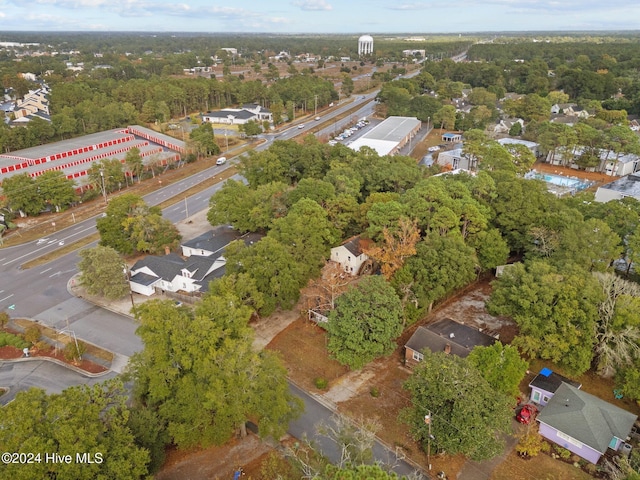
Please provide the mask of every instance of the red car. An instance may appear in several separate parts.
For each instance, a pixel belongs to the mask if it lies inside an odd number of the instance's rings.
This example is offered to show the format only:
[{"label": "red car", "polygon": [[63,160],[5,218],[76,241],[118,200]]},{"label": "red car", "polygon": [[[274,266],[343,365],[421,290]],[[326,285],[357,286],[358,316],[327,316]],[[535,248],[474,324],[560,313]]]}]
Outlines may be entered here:
[{"label": "red car", "polygon": [[516,416],[516,420],[521,423],[527,425],[531,423],[535,418],[539,410],[533,405],[529,404],[525,404],[518,410]]}]

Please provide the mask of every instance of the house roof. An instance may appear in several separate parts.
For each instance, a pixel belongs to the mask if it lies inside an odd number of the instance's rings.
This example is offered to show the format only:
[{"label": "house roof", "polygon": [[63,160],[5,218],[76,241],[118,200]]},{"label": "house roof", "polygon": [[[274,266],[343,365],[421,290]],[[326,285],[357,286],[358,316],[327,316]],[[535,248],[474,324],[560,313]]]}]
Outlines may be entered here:
[{"label": "house roof", "polygon": [[136,262],[131,268],[132,272],[145,267],[149,268],[153,272],[164,280],[171,281],[175,276],[179,274],[185,263],[183,259],[178,255],[174,253],[162,256],[148,256]]},{"label": "house roof", "polygon": [[562,383],[546,406],[537,417],[539,421],[575,439],[601,453],[605,453],[613,437],[624,440],[629,434],[637,416],[629,412],[574,387],[566,383]]},{"label": "house roof", "polygon": [[342,244],[347,250],[355,256],[360,256],[363,252],[362,248],[367,246],[367,244],[371,242],[371,240],[365,239],[361,239],[359,235],[351,238]]},{"label": "house roof", "polygon": [[216,227],[209,231],[195,238],[182,243],[183,246],[194,249],[203,250],[214,254],[219,252],[231,242],[241,237],[241,233],[234,229],[229,225],[222,225]]},{"label": "house roof", "polygon": [[581,388],[581,384],[550,370],[547,368],[543,368],[535,378],[530,382],[529,386],[551,393],[554,393],[563,382],[571,385],[577,388]]},{"label": "house roof", "polygon": [[139,272],[131,276],[130,281],[137,284],[147,286],[151,286],[156,282],[160,280],[160,278],[152,275],[147,274],[143,272]]},{"label": "house roof", "polygon": [[256,114],[247,110],[223,110],[219,111],[212,111],[203,116],[209,117],[226,119],[231,116],[237,119],[242,119],[247,120],[255,118]]},{"label": "house roof", "polygon": [[444,351],[446,345],[450,345],[451,349],[451,353],[463,357],[468,356],[472,349],[476,346],[489,346],[496,342],[496,339],[476,329],[449,319],[442,319],[425,327],[420,326],[408,341],[406,347],[416,351],[421,351],[427,348],[434,352]]}]

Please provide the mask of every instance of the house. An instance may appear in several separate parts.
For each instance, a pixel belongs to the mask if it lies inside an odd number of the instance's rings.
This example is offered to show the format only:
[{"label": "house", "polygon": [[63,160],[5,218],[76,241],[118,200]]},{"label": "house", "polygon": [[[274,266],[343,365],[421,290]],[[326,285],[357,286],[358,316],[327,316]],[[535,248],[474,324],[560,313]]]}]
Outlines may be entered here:
[{"label": "house", "polygon": [[424,356],[422,352],[427,349],[433,352],[443,352],[466,358],[475,346],[492,346],[497,339],[475,328],[454,321],[450,319],[442,319],[426,326],[419,326],[405,345],[405,364],[414,365],[423,360]]},{"label": "house", "polygon": [[595,201],[604,203],[613,200],[620,200],[626,197],[631,197],[640,201],[640,174],[634,174],[632,175],[628,175],[608,184],[598,187],[595,196]]},{"label": "house", "polygon": [[444,167],[454,170],[460,169],[467,170],[477,170],[477,158],[471,158],[463,152],[463,148],[454,148],[453,150],[441,151],[438,155],[436,163]]},{"label": "house", "polygon": [[193,239],[186,241],[181,244],[182,254],[185,258],[193,255],[198,256],[203,256],[207,257],[215,254],[219,254],[229,243],[242,237],[242,234],[229,225],[221,225]]},{"label": "house", "polygon": [[450,143],[458,143],[462,142],[462,134],[458,133],[451,133],[450,132],[442,134],[442,141]]},{"label": "house", "polygon": [[542,410],[537,418],[539,424],[539,431],[542,436],[590,462],[596,464],[602,455],[609,449],[617,451],[626,444],[625,440],[630,434],[637,416],[568,384],[563,382],[557,389],[547,405]]},{"label": "house", "polygon": [[185,260],[174,253],[163,256],[148,256],[134,264],[130,270],[130,286],[132,291],[146,296],[150,296],[157,292],[176,292],[181,291],[188,294],[201,293],[208,290],[208,283],[215,278],[219,277],[221,272],[213,273],[223,268],[226,262],[222,256],[216,257],[200,257],[194,256]]},{"label": "house", "polygon": [[496,134],[508,134],[511,129],[515,123],[519,123],[521,126],[523,132],[524,130],[524,120],[520,118],[515,119],[502,119],[494,126],[493,131]]},{"label": "house", "polygon": [[539,405],[544,406],[546,405],[563,382],[571,385],[579,389],[582,385],[544,367],[529,384],[531,391],[531,401]]},{"label": "house", "polygon": [[330,259],[340,265],[344,270],[346,272],[354,276],[359,275],[364,264],[370,258],[362,251],[373,241],[366,239],[362,239],[359,235],[351,238],[339,246],[332,248]]},{"label": "house", "polygon": [[240,125],[246,124],[249,121],[255,121],[261,123],[265,121],[273,122],[273,119],[271,111],[256,104],[246,104],[239,108],[226,108],[219,111],[213,111],[202,115],[202,121],[217,124]]},{"label": "house", "polygon": [[514,138],[507,137],[497,140],[500,145],[507,147],[511,145],[522,145],[529,149],[536,159],[539,157],[539,144],[535,142]]}]

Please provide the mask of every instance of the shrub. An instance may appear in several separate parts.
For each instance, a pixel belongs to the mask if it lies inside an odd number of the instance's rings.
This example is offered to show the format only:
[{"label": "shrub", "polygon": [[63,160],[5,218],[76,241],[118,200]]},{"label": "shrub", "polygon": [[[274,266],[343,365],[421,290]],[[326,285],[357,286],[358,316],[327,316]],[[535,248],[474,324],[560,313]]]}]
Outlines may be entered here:
[{"label": "shrub", "polygon": [[325,378],[319,377],[318,377],[314,379],[314,384],[317,388],[321,390],[325,390],[328,386],[328,382]]},{"label": "shrub", "polygon": [[556,446],[555,449],[559,457],[564,460],[568,460],[571,457],[572,453],[568,450],[562,447]]},{"label": "shrub", "polygon": [[520,438],[519,442],[516,446],[516,451],[521,457],[526,458],[531,458],[537,456],[543,449],[543,445],[545,443],[540,435],[535,431],[531,431]]},{"label": "shrub", "polygon": [[371,387],[370,391],[370,395],[375,398],[379,397],[380,393],[379,388],[375,387]]},{"label": "shrub", "polygon": [[77,362],[81,360],[83,355],[86,351],[86,346],[83,342],[77,341],[79,342],[70,341],[65,347],[63,353],[66,360],[73,362]]},{"label": "shrub", "polygon": [[6,332],[0,332],[0,347],[5,346],[13,346],[17,348],[21,349],[29,347],[29,344],[20,337],[16,335]]},{"label": "shrub", "polygon": [[31,325],[25,330],[24,337],[25,341],[31,344],[35,344],[39,341],[41,337],[41,333],[40,328],[36,325]]},{"label": "shrub", "polygon": [[10,318],[9,314],[6,312],[0,312],[0,328],[4,328],[8,322],[9,322]]}]

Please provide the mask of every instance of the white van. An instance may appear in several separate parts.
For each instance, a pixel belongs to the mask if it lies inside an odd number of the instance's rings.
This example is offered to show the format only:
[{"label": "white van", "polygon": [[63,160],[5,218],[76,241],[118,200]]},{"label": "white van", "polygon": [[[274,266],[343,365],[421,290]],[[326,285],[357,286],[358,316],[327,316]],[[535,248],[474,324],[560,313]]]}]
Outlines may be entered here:
[{"label": "white van", "polygon": [[222,156],[224,157],[219,157],[216,161],[216,165],[221,165],[225,164],[227,160],[226,157]]}]

